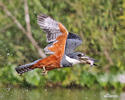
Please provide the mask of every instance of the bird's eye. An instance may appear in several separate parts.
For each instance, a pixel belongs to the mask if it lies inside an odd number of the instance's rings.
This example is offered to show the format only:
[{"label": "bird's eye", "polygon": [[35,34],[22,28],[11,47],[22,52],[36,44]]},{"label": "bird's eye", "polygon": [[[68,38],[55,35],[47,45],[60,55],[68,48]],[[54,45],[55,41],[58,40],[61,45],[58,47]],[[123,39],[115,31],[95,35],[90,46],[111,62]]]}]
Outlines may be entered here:
[{"label": "bird's eye", "polygon": [[82,57],[82,54],[79,54],[76,56],[81,57]]}]

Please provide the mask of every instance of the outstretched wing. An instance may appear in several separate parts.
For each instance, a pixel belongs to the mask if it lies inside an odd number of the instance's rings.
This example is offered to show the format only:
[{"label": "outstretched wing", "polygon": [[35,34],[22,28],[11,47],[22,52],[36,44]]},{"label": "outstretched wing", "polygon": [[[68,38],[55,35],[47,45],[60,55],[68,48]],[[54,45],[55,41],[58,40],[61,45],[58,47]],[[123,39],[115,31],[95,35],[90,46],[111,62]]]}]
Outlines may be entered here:
[{"label": "outstretched wing", "polygon": [[44,49],[47,54],[57,54],[61,56],[64,54],[65,49],[66,41],[68,34],[67,29],[60,23],[56,21],[50,17],[46,15],[42,14],[40,14],[37,18],[38,23],[40,27],[41,28],[46,32],[47,42],[49,42],[48,46],[44,47],[46,48]]},{"label": "outstretched wing", "polygon": [[77,35],[70,32],[69,32],[66,43],[65,52],[65,54],[73,53],[76,48],[80,45],[82,44],[82,39]]}]

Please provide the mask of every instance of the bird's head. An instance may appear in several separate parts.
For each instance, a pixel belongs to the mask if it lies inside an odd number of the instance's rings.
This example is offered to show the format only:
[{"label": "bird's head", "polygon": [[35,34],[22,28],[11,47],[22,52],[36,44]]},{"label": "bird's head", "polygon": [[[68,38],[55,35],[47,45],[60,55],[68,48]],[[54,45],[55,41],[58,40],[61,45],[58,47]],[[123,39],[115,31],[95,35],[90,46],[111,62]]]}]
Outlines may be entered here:
[{"label": "bird's head", "polygon": [[91,66],[96,65],[95,63],[96,59],[95,61],[94,59],[87,56],[83,53],[79,52],[75,52],[73,53],[68,55],[69,57],[78,61],[80,62],[78,63],[85,64],[90,64]]}]

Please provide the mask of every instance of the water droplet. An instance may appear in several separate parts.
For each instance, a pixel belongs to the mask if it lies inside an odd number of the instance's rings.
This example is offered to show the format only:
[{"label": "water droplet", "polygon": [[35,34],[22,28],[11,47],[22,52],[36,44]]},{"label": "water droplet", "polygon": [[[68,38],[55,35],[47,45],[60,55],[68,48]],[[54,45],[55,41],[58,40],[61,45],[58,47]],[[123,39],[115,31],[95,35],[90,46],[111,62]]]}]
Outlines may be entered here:
[{"label": "water droplet", "polygon": [[7,53],[7,56],[11,55],[9,54],[11,53]]},{"label": "water droplet", "polygon": [[7,88],[7,91],[10,91],[11,88]]},{"label": "water droplet", "polygon": [[47,92],[47,89],[45,89],[45,92]]}]

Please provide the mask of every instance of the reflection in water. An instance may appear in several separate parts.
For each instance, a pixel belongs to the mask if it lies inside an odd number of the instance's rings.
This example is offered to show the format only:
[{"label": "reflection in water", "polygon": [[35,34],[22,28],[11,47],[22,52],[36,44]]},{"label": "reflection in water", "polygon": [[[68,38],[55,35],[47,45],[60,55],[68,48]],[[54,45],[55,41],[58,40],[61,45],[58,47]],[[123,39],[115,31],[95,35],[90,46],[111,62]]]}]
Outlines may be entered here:
[{"label": "reflection in water", "polygon": [[120,100],[125,100],[125,93],[121,93]]},{"label": "reflection in water", "polygon": [[[125,100],[125,93],[121,93],[121,95],[120,95],[113,91],[114,92],[110,92],[110,98],[109,96],[108,98],[109,94],[108,92],[97,90],[99,91],[95,90],[89,90],[83,89],[85,90],[73,89],[64,89],[60,88],[52,89],[27,89],[21,88],[23,89],[15,88],[3,88],[5,89],[0,89],[0,100]],[[111,95],[116,95],[116,97],[111,97]],[[108,95],[107,97],[104,97],[107,93]]]}]

